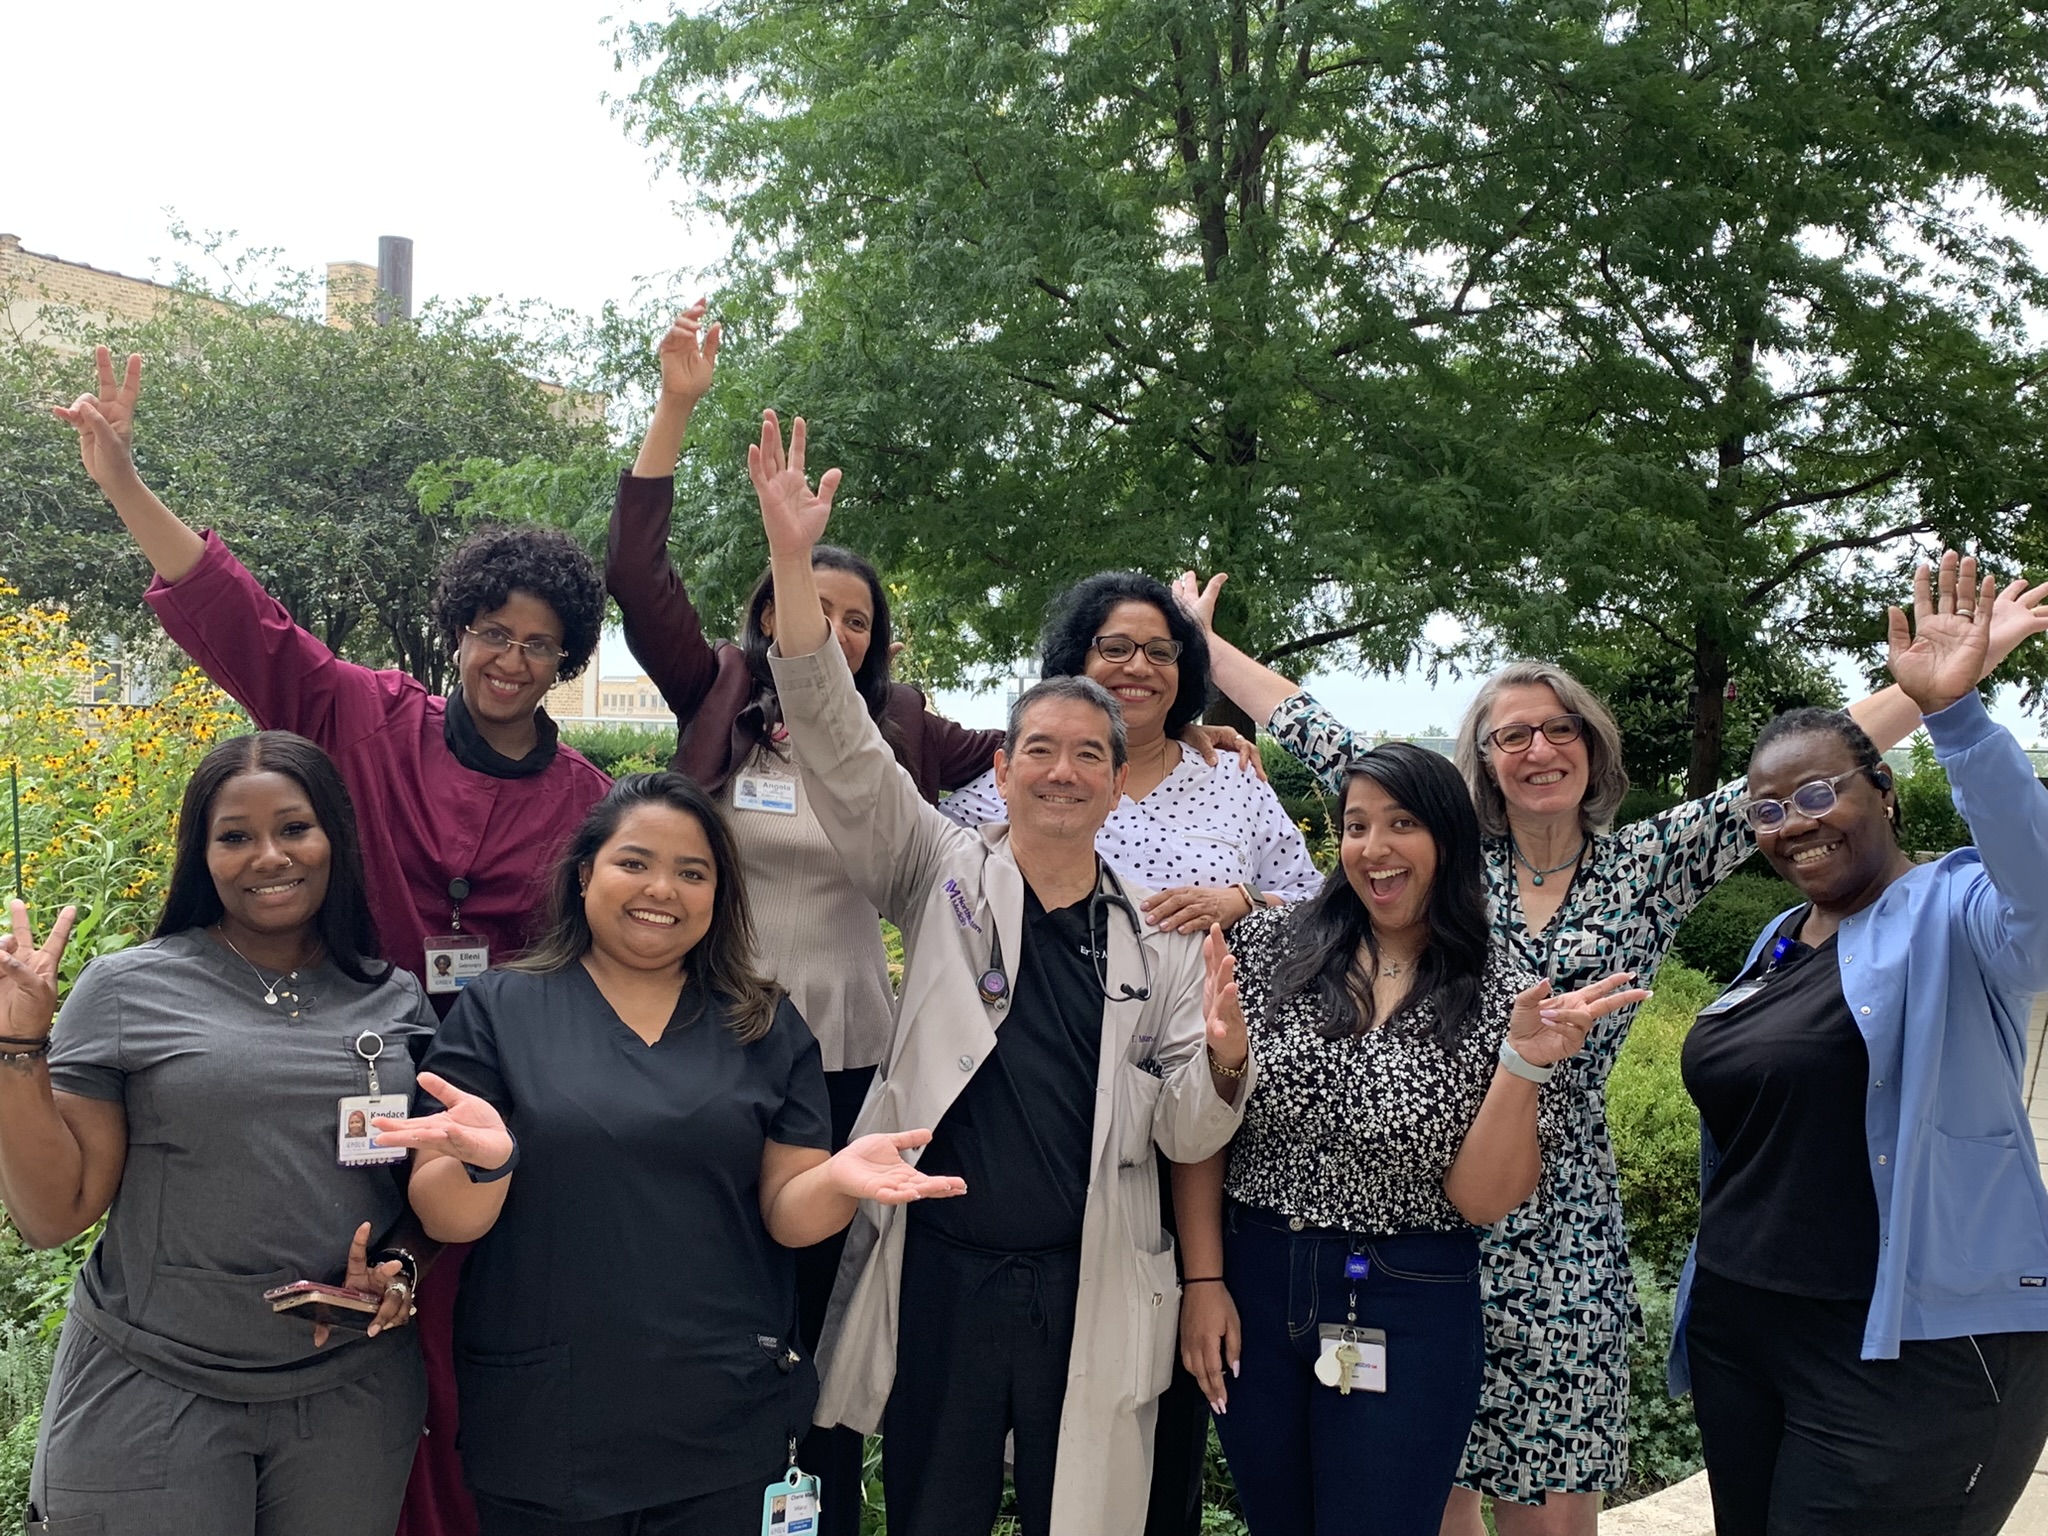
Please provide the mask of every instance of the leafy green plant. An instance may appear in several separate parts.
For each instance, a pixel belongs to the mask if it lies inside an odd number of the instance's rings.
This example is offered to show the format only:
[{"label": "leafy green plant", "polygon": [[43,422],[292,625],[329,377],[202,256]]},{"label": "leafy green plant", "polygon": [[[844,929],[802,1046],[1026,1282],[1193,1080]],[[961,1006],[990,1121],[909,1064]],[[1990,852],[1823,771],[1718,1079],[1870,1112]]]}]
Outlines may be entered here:
[{"label": "leafy green plant", "polygon": [[1925,732],[1916,732],[1909,745],[1910,767],[1894,776],[1900,812],[1899,839],[1902,846],[1912,852],[1944,853],[1973,843],[1972,835],[1955,806],[1950,782]]},{"label": "leafy green plant", "polygon": [[1796,889],[1773,875],[1737,874],[1722,881],[1697,905],[1679,929],[1671,953],[1675,959],[1716,981],[1725,982],[1735,978],[1762,929],[1775,917],[1802,901]]},{"label": "leafy green plant", "polygon": [[559,733],[561,742],[579,752],[606,773],[616,778],[632,772],[654,771],[667,768],[675,747],[674,731],[666,727],[650,728],[635,723],[568,726]]},{"label": "leafy green plant", "polygon": [[1644,1330],[1630,1342],[1630,1434],[1629,1484],[1623,1499],[1649,1493],[1698,1472],[1703,1464],[1701,1442],[1690,1398],[1672,1399],[1665,1389],[1665,1364],[1673,1329],[1675,1286],[1638,1262],[1635,1278],[1644,1314]]},{"label": "leafy green plant", "polygon": [[1667,961],[1655,977],[1655,996],[1640,1009],[1609,1079],[1607,1094],[1608,1121],[1620,1176],[1623,1208],[1633,1255],[1653,1273],[1674,1279],[1698,1223],[1698,1120],[1680,1074],[1680,1053],[1697,1011],[1720,990],[1713,980],[1677,961]]}]

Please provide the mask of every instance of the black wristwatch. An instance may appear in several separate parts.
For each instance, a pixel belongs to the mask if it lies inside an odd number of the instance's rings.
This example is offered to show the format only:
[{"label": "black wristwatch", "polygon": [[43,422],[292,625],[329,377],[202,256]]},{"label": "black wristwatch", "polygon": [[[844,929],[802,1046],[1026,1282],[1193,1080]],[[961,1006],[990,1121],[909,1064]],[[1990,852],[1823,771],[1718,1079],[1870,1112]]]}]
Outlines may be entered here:
[{"label": "black wristwatch", "polygon": [[396,1261],[401,1265],[399,1279],[403,1281],[412,1296],[416,1298],[418,1294],[421,1268],[418,1258],[409,1249],[398,1246],[385,1246],[376,1250],[369,1258],[369,1265],[374,1268],[386,1262]]},{"label": "black wristwatch", "polygon": [[484,1169],[466,1162],[462,1165],[470,1182],[476,1184],[495,1182],[508,1176],[515,1168],[519,1160],[519,1148],[516,1138],[512,1138],[508,1131],[508,1139],[512,1139],[512,1151],[506,1162],[494,1169]]}]

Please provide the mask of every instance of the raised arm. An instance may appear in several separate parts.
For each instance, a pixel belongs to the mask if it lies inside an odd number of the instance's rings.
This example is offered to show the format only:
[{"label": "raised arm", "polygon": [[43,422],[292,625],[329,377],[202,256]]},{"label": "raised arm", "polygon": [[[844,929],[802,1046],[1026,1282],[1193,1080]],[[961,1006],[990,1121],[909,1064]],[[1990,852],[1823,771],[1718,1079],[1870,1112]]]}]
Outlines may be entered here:
[{"label": "raised arm", "polygon": [[884,916],[901,925],[933,881],[942,851],[976,835],[957,827],[923,799],[859,697],[841,647],[831,641],[812,566],[812,550],[823,533],[840,478],[837,468],[825,471],[814,492],[805,476],[806,423],[796,419],[785,454],[778,418],[772,410],[764,413],[760,442],[748,449],[749,471],[758,495],[770,550],[777,638],[769,662],[808,798],[849,879]]},{"label": "raised arm", "polygon": [[116,383],[110,350],[102,345],[95,350],[99,393],[82,395],[69,407],[54,407],[54,413],[78,431],[81,459],[87,472],[112,505],[161,580],[174,585],[198,565],[205,549],[201,536],[175,516],[141,480],[133,460],[134,419],[141,386],[143,359],[139,354],[129,354],[121,382]]},{"label": "raised arm", "polygon": [[[125,1166],[127,1131],[123,1102],[53,1091],[48,1063],[49,1039],[56,1008],[58,965],[76,919],[76,909],[64,908],[42,947],[34,945],[24,903],[10,902],[10,933],[0,937],[0,1074],[0,1196],[23,1239],[37,1249],[58,1246],[85,1231],[109,1209]],[[92,986],[83,983],[73,994],[72,1005],[89,1014],[103,1003]]]},{"label": "raised arm", "polygon": [[1200,623],[1210,644],[1212,675],[1219,689],[1256,722],[1266,721],[1281,703],[1303,690],[1300,684],[1262,665],[1214,630],[1214,616],[1217,599],[1228,578],[1228,573],[1217,572],[1203,585],[1193,571],[1187,571],[1174,582],[1173,591],[1186,610]]},{"label": "raised arm", "polygon": [[[1991,674],[2023,641],[2048,629],[2048,582],[2031,587],[2023,580],[2014,580],[1998,591],[1989,579],[1974,580],[1975,562],[1971,556],[1972,579],[1966,590],[1981,601],[1975,613],[1981,620],[1981,651],[1973,640],[1970,651],[1978,671],[1969,681],[1970,689]],[[1906,740],[1930,711],[1922,710],[1900,681],[1849,706],[1849,712],[1882,753]],[[1954,554],[1944,556],[1943,569],[1952,584],[1957,580]],[[1916,573],[1916,605],[1927,569],[1923,563]],[[1903,622],[1902,610],[1895,608],[1888,611],[1895,622]],[[1931,604],[1927,617],[1940,621],[1943,617]]]},{"label": "raised arm", "polygon": [[621,475],[608,534],[605,573],[607,588],[619,604],[627,645],[685,728],[716,678],[716,656],[668,552],[676,466],[691,415],[711,384],[721,336],[718,324],[701,331],[706,305],[702,299],[677,317],[658,345],[663,384],[648,429],[630,473]]}]

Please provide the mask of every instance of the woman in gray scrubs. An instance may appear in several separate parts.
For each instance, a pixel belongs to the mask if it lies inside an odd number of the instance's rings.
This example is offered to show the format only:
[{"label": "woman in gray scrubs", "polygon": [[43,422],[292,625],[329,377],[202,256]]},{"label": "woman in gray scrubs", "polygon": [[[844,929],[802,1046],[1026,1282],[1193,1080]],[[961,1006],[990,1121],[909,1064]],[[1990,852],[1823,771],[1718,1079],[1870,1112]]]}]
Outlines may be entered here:
[{"label": "woman in gray scrubs", "polygon": [[[425,1047],[436,1021],[415,978],[379,960],[349,799],[334,766],[313,743],[281,731],[229,739],[207,755],[186,788],[166,908],[149,942],[89,963],[52,1028],[57,970],[75,915],[67,908],[38,949],[19,901],[0,945],[0,1198],[23,1236],[37,1247],[66,1243],[105,1216],[106,1227],[79,1276],[58,1346],[31,1483],[29,1531],[104,1536],[371,1536],[394,1528],[424,1411],[424,1374],[408,1321],[415,1269],[402,1187],[404,1152],[349,1133],[353,1116],[389,1113],[413,1088],[412,1046]],[[378,1311],[332,1329],[273,1309],[264,1293],[299,1280],[344,1283],[382,1299]]]}]

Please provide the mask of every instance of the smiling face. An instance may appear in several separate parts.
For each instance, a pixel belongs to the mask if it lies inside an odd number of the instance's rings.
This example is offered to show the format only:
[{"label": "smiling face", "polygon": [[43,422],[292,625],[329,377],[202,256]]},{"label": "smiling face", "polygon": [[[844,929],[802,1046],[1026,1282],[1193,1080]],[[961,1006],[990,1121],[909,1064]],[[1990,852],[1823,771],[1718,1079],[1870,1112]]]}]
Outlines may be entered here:
[{"label": "smiling face", "polygon": [[580,872],[584,883],[583,903],[593,949],[608,961],[640,971],[675,968],[710,930],[717,884],[715,858],[702,824],[690,813],[659,803],[637,805],[622,817],[614,834]]},{"label": "smiling face", "polygon": [[[1571,742],[1552,743],[1537,729],[1528,748],[1520,753],[1505,752],[1488,742],[1484,758],[1511,812],[1534,819],[1576,814],[1586,796],[1590,781],[1587,739],[1583,734]],[[1488,733],[1517,722],[1533,727],[1568,712],[1553,690],[1546,684],[1522,684],[1503,688],[1495,700],[1486,728]]]},{"label": "smiling face", "polygon": [[1096,628],[1096,638],[1121,635],[1135,643],[1137,650],[1124,662],[1109,662],[1091,646],[1084,659],[1083,674],[1104,687],[1120,702],[1130,746],[1135,749],[1155,744],[1164,737],[1164,722],[1178,694],[1180,683],[1179,662],[1160,665],[1147,659],[1143,647],[1149,641],[1175,639],[1163,613],[1152,603],[1130,600],[1117,603]]},{"label": "smiling face", "polygon": [[1435,836],[1419,817],[1396,802],[1385,787],[1363,774],[1353,774],[1346,789],[1339,861],[1347,879],[1361,900],[1378,939],[1404,952],[1419,947],[1428,937],[1427,912],[1439,858]]},{"label": "smiling face", "polygon": [[1821,910],[1842,914],[1861,909],[1889,882],[1902,860],[1888,815],[1889,792],[1879,790],[1868,773],[1854,771],[1857,761],[1849,746],[1829,731],[1776,737],[1752,758],[1748,779],[1750,794],[1757,799],[1787,800],[1804,784],[1845,774],[1837,783],[1837,805],[1817,820],[1792,808],[1779,830],[1758,835],[1759,846],[1775,870]]},{"label": "smiling face", "polygon": [[289,775],[269,770],[237,774],[221,783],[207,815],[206,862],[223,909],[220,927],[231,943],[246,951],[254,945],[273,951],[281,944],[288,953],[293,940],[307,941],[327,893],[332,850],[303,786]]},{"label": "smiling face", "polygon": [[[524,725],[532,716],[557,678],[558,665],[536,663],[519,646],[509,646],[501,655],[493,652],[473,635],[461,633],[455,659],[463,696],[472,717],[483,727]],[[483,633],[500,632],[522,642],[545,640],[560,649],[566,632],[559,616],[550,604],[529,592],[515,590],[501,607],[475,615],[467,628]]]},{"label": "smiling face", "polygon": [[[845,657],[850,671],[858,672],[868,652],[874,624],[873,595],[866,581],[854,572],[814,565],[813,572],[825,616]],[[772,602],[761,612],[760,631],[772,639],[774,632],[774,611]]]},{"label": "smiling face", "polygon": [[1114,767],[1109,717],[1103,708],[1084,700],[1054,697],[1039,700],[1028,707],[1020,721],[1014,758],[999,749],[995,757],[996,786],[1006,805],[1014,835],[1090,844],[1120,799],[1128,768]]}]

